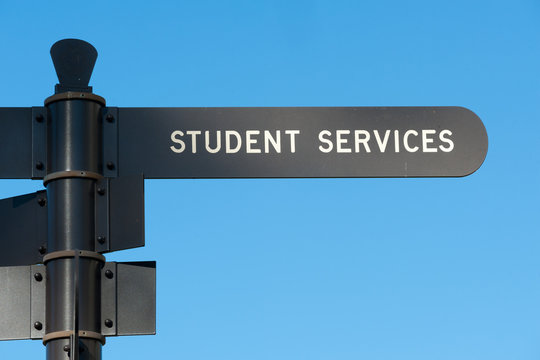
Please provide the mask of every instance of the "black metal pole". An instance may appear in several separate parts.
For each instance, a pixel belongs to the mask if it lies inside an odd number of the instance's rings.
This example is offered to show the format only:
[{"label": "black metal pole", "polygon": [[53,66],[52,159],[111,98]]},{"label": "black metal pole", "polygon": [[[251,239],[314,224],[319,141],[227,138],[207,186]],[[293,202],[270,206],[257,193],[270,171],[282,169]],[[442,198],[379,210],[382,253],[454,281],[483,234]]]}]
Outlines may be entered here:
[{"label": "black metal pole", "polygon": [[103,256],[94,252],[95,248],[95,184],[102,174],[101,153],[101,110],[105,103],[103,99],[91,93],[63,92],[50,97],[45,103],[49,111],[48,124],[48,163],[47,175],[44,180],[47,189],[48,205],[48,249],[44,261],[47,267],[47,277],[46,325],[44,341],[46,348],[47,360],[84,359],[101,360],[101,349],[104,339],[101,335],[100,297],[101,293],[101,271],[104,261]]}]

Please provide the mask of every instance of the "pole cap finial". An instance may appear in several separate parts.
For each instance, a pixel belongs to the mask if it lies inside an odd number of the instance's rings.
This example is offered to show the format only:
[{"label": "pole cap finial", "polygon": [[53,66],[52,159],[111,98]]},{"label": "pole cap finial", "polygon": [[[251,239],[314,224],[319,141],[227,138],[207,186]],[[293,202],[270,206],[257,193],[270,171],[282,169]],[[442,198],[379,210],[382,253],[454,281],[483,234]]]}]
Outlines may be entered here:
[{"label": "pole cap finial", "polygon": [[51,48],[50,52],[57,75],[60,83],[55,86],[55,93],[59,93],[68,91],[87,92],[92,92],[92,87],[87,86],[89,82],[97,57],[97,51],[90,43],[77,39],[64,39],[55,43]]}]

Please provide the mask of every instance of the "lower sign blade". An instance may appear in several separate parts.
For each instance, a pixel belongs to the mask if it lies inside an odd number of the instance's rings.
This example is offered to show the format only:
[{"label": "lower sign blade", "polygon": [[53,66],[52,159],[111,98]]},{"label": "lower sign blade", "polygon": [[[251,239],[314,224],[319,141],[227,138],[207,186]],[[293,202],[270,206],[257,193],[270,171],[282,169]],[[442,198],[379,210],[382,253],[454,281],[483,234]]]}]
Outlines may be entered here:
[{"label": "lower sign blade", "polygon": [[144,173],[144,178],[313,178],[336,177],[459,177],[471,174],[481,166],[487,153],[488,141],[485,128],[479,117],[467,109],[459,107],[292,107],[288,108],[119,108],[119,171],[122,175]]}]

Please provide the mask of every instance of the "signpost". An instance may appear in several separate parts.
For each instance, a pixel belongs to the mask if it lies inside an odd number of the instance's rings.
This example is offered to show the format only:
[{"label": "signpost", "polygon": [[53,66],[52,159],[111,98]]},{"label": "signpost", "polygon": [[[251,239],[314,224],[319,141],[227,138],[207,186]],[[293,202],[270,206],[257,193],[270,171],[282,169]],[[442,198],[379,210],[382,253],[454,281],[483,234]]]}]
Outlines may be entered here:
[{"label": "signpost", "polygon": [[67,39],[53,45],[51,53],[60,82],[43,107],[23,108],[0,108],[0,178],[23,178],[42,179],[47,191],[0,200],[0,301],[6,305],[1,313],[0,339],[42,339],[47,349],[47,359],[100,359],[105,336],[155,334],[155,262],[108,263],[102,254],[144,245],[144,179],[171,178],[277,178],[340,177],[458,177],[470,175],[482,165],[487,152],[487,135],[481,120],[469,110],[459,107],[301,107],[279,108],[126,108],[106,107],[104,99],[94,94],[88,84],[98,52],[91,45],[81,40]]}]

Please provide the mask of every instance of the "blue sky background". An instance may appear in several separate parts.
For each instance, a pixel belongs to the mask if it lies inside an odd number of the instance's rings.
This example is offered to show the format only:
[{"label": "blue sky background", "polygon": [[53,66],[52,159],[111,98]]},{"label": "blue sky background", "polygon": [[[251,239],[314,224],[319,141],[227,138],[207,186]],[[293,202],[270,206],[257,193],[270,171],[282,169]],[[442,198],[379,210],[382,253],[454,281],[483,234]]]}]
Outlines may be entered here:
[{"label": "blue sky background", "polygon": [[[484,121],[490,141],[486,163],[472,176],[453,179],[146,180],[146,247],[107,255],[109,261],[157,260],[157,335],[108,339],[102,358],[247,359],[415,359],[538,359],[540,355],[540,233],[539,228],[540,138],[540,3],[536,1],[321,1],[200,1],[0,2],[0,106],[41,106],[58,82],[49,55],[50,45],[62,38],[81,38],[93,44],[100,53],[90,85],[113,106],[422,106],[455,105],[470,108]],[[0,342],[0,351],[5,358],[45,358],[41,341]],[[40,181],[0,180],[0,197],[10,197],[42,189]]]}]

